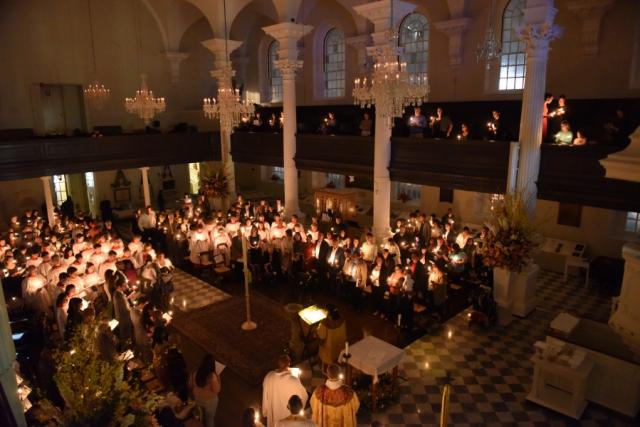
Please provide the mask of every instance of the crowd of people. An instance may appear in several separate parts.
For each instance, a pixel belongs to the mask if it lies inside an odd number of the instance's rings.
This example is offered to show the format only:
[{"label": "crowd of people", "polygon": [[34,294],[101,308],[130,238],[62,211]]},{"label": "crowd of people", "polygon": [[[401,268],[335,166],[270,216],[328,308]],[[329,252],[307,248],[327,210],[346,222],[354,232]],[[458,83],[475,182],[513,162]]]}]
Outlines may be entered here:
[{"label": "crowd of people", "polygon": [[[441,315],[450,283],[483,273],[482,257],[491,248],[488,228],[475,232],[460,226],[451,209],[442,217],[416,212],[393,223],[391,237],[377,244],[370,230],[349,226],[340,216],[329,211],[304,222],[295,215],[284,219],[282,203],[263,200],[252,203],[239,195],[228,210],[214,210],[205,195],[185,196],[180,209],[156,213],[150,206],[135,212],[130,225],[130,241],[125,241],[110,220],[100,221],[66,207],[64,211],[56,211],[56,223],[51,227],[36,209],[10,219],[8,233],[0,242],[5,290],[15,288],[24,305],[24,311],[39,319],[42,339],[30,353],[34,354],[32,371],[37,372],[42,364],[53,363],[45,357],[54,348],[67,345],[83,323],[98,319],[101,325],[97,351],[104,359],[121,357],[129,351],[142,366],[150,366],[169,392],[157,412],[162,426],[182,425],[200,407],[205,425],[212,426],[221,385],[212,357],[208,354],[195,372],[189,375],[175,336],[170,333],[174,266],[171,260],[186,261],[196,267],[213,263],[243,270],[243,237],[246,244],[246,259],[255,282],[271,285],[289,283],[299,297],[310,288],[350,302],[355,310],[363,310],[365,299],[371,301],[377,315],[402,328],[413,329],[414,304],[421,304],[437,316]],[[338,378],[336,363],[346,335],[344,321],[334,307],[318,329],[320,355],[328,379],[322,391],[312,394],[310,401],[316,423],[316,406],[343,398],[354,421],[358,398]],[[262,412],[271,425],[313,425],[293,422],[312,422],[299,414],[306,401],[306,395],[292,401],[280,393],[280,411],[273,415],[265,404]],[[292,422],[276,424],[280,415]],[[50,378],[43,387],[51,390]],[[283,373],[286,365],[283,360],[279,369]]]}]

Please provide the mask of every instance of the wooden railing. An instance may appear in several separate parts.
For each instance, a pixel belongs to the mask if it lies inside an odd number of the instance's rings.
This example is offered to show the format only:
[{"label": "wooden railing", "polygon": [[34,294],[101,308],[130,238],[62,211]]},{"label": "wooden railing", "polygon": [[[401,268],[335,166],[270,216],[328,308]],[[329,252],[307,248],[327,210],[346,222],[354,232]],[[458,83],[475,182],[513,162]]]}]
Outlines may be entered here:
[{"label": "wooden railing", "polygon": [[98,138],[82,137],[40,138],[15,141],[0,141],[0,180],[20,179],[41,176],[127,168],[146,166],[167,165],[220,159],[219,133],[172,133],[170,134],[134,134],[111,136]]}]

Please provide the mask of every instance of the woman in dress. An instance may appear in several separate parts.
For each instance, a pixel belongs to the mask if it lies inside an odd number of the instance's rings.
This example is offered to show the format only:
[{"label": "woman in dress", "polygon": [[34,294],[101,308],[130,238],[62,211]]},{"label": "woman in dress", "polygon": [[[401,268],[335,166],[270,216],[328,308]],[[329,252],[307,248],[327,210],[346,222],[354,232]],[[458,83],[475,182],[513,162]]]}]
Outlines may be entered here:
[{"label": "woman in dress", "polygon": [[215,360],[211,354],[206,354],[197,369],[192,375],[190,379],[192,386],[192,392],[197,405],[204,411],[204,423],[206,427],[214,427],[215,423],[215,415],[219,399],[218,397],[221,389],[221,382],[215,370]]}]

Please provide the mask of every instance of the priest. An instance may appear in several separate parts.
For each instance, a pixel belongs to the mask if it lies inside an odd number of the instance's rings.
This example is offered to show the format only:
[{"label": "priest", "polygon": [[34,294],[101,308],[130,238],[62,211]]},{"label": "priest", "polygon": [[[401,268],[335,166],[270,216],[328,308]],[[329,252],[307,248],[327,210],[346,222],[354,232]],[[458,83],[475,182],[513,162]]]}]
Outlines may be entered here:
[{"label": "priest", "polygon": [[275,427],[277,422],[289,416],[290,412],[288,408],[288,403],[291,397],[295,395],[299,397],[303,408],[308,399],[308,392],[300,382],[299,375],[295,375],[290,368],[291,359],[288,355],[284,354],[278,358],[278,369],[267,374],[263,382],[263,397],[262,408],[263,416],[267,418],[267,427]]},{"label": "priest", "polygon": [[328,378],[325,383],[317,387],[311,397],[311,404],[313,415],[312,419],[318,426],[325,427],[354,427],[357,425],[356,416],[360,404],[356,393],[348,386],[343,384],[340,378],[340,366],[333,364],[328,367],[327,372]]}]

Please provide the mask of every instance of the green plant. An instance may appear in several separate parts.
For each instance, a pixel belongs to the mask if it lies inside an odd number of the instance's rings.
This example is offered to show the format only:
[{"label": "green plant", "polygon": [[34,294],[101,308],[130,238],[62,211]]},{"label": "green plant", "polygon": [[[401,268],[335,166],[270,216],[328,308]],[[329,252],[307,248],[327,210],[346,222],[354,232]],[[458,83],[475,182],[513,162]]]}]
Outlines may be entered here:
[{"label": "green plant", "polygon": [[159,400],[157,396],[143,390],[133,381],[124,378],[125,362],[118,360],[103,360],[96,349],[99,321],[93,321],[81,325],[68,344],[68,348],[58,350],[53,356],[58,365],[54,378],[66,406],[57,417],[60,425],[71,427],[81,426],[130,427],[157,426],[153,412]]}]

